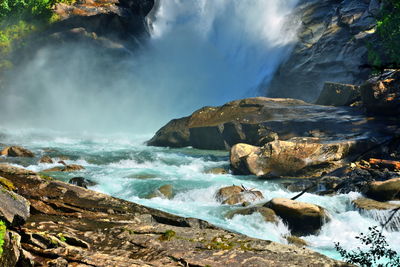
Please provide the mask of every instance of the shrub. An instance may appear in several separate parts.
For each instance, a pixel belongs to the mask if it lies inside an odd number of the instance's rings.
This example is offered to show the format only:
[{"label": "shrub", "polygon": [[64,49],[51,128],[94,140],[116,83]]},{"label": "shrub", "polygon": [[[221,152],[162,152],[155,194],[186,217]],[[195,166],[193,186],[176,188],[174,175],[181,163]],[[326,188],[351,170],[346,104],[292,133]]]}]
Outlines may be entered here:
[{"label": "shrub", "polygon": [[364,267],[376,266],[381,267],[388,266],[400,266],[400,256],[394,250],[390,249],[385,237],[382,232],[377,229],[377,226],[373,227],[370,227],[367,235],[362,233],[355,238],[360,239],[363,245],[369,246],[369,250],[362,250],[358,247],[356,251],[347,251],[341,247],[339,243],[335,243],[335,249],[339,252],[343,259],[349,263]]},{"label": "shrub", "polygon": [[6,232],[6,226],[4,222],[0,220],[0,256],[2,255],[3,251],[4,239]]}]

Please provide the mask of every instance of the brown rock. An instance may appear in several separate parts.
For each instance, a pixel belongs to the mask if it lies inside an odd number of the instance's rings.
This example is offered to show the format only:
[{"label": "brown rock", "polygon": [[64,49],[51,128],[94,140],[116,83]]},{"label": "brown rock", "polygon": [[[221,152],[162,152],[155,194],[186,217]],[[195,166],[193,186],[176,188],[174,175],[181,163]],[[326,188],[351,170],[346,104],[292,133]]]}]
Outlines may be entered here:
[{"label": "brown rock", "polygon": [[400,114],[400,70],[389,70],[381,75],[372,78],[365,83],[361,87],[361,97],[363,104],[367,109],[368,111],[376,114],[389,115],[395,116]]},{"label": "brown rock", "polygon": [[373,167],[378,168],[386,168],[390,170],[391,171],[400,171],[400,161],[386,160],[371,158],[370,158],[368,163]]},{"label": "brown rock", "polygon": [[83,166],[75,164],[69,164],[71,165],[67,165],[55,167],[41,171],[44,172],[72,172],[81,170],[86,169]]},{"label": "brown rock", "polygon": [[167,184],[160,187],[152,193],[145,197],[150,199],[152,198],[159,197],[163,198],[172,199],[173,197],[173,186],[169,184]]},{"label": "brown rock", "polygon": [[400,198],[400,178],[394,178],[382,182],[378,181],[374,181],[370,183],[366,192],[365,191],[366,196],[375,200],[382,201],[395,200],[399,200]]},{"label": "brown rock", "polygon": [[15,226],[20,226],[26,221],[30,214],[30,203],[23,197],[11,191],[9,191],[4,188],[0,190],[0,203],[2,203],[0,206],[0,218],[8,224]]},{"label": "brown rock", "polygon": [[223,168],[213,168],[206,171],[207,174],[213,174],[217,175],[221,174],[222,175],[227,174],[230,172],[227,169]]},{"label": "brown rock", "polygon": [[34,153],[29,150],[19,146],[11,146],[3,149],[0,153],[1,155],[11,157],[34,157]]},{"label": "brown rock", "polygon": [[359,86],[338,83],[326,82],[321,92],[316,104],[320,105],[337,106],[348,106],[356,101],[360,96]]},{"label": "brown rock", "polygon": [[52,161],[51,157],[47,156],[43,156],[39,161],[39,163],[53,163],[53,159]]},{"label": "brown rock", "polygon": [[216,194],[216,199],[224,204],[232,205],[239,204],[249,203],[261,200],[264,198],[263,194],[259,191],[252,190],[248,190],[243,187],[241,187],[233,185],[233,186],[226,187],[219,189],[217,193]]},{"label": "brown rock", "polygon": [[389,210],[394,209],[400,207],[400,205],[398,204],[393,204],[386,202],[382,202],[371,199],[365,198],[359,198],[357,199],[352,201],[352,203],[357,209],[369,211],[367,210]]},{"label": "brown rock", "polygon": [[285,236],[285,239],[289,242],[287,243],[292,244],[296,246],[303,247],[308,246],[308,243],[304,240],[296,236]]},{"label": "brown rock", "polygon": [[257,212],[261,214],[264,218],[266,222],[277,222],[277,217],[274,211],[273,210],[266,207],[260,206],[256,206],[254,207],[250,207],[232,210],[226,214],[225,215],[226,218],[231,219],[236,215],[250,215]]},{"label": "brown rock", "polygon": [[260,148],[252,147],[252,149],[245,150],[246,153],[239,154],[237,151],[242,151],[241,146],[247,147],[248,145],[239,144],[232,147],[231,152],[231,163],[234,173],[239,173],[244,174],[249,173],[258,176],[273,175],[271,176],[310,177],[320,176],[323,173],[345,165],[344,159],[351,153],[366,147],[356,142],[345,140],[334,142],[323,142],[318,138],[293,138],[287,141],[278,140],[268,143]]},{"label": "brown rock", "polygon": [[301,202],[296,201],[284,198],[274,198],[266,204],[266,207],[271,208],[285,222],[286,222],[294,235],[305,235],[314,234],[319,231],[322,226],[327,219],[328,221],[328,216],[326,212],[322,207],[312,204]]}]

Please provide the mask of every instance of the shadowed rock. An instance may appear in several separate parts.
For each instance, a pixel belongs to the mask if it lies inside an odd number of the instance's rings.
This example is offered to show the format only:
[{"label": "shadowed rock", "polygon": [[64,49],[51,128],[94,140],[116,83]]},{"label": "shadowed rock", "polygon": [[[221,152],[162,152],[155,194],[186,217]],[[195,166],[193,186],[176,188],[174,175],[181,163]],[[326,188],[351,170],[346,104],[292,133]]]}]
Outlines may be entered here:
[{"label": "shadowed rock", "polygon": [[396,200],[400,200],[400,178],[395,178],[385,181],[374,181],[370,183],[367,190],[365,194],[370,198],[380,201]]}]

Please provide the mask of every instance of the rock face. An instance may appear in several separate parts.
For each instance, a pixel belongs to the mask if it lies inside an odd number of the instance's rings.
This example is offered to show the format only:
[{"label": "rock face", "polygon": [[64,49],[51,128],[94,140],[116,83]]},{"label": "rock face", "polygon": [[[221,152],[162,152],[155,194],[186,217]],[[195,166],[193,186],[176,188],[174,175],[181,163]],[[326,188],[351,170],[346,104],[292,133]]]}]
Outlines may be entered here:
[{"label": "rock face", "polygon": [[293,138],[287,141],[282,141],[278,140],[268,143],[260,148],[254,147],[243,144],[238,144],[232,147],[231,152],[231,163],[234,173],[243,174],[252,174],[258,176],[264,176],[268,175],[277,176],[317,176],[324,172],[340,167],[345,164],[342,160],[346,158],[349,154],[360,152],[361,148],[365,149],[364,144],[352,141],[322,142],[317,138]]},{"label": "rock face", "polygon": [[0,164],[0,175],[12,181],[18,189],[18,193],[30,200],[32,207],[32,215],[17,234],[21,236],[21,252],[16,266],[27,266],[20,263],[30,258],[35,265],[54,266],[76,265],[83,266],[180,266],[184,265],[191,266],[298,266],[348,266],[342,263],[305,248],[299,248],[251,238],[219,229],[201,220],[176,216],[69,184],[58,181],[41,178],[33,172]]},{"label": "rock face", "polygon": [[316,104],[320,105],[337,106],[348,106],[353,103],[360,98],[360,91],[359,86],[352,85],[348,84],[342,84],[329,82],[325,82],[323,89],[318,98]]},{"label": "rock face", "polygon": [[371,133],[379,135],[377,129],[384,129],[384,127],[377,126],[375,122],[367,121],[357,112],[348,108],[340,108],[311,105],[299,100],[289,99],[275,99],[259,97],[233,101],[218,107],[205,107],[194,112],[191,116],[173,120],[159,130],[152,139],[148,141],[147,145],[178,147],[192,146],[201,149],[230,149],[234,144],[244,143],[256,146],[261,146],[276,139],[287,140],[293,137],[316,137],[328,139],[344,139],[371,140]]},{"label": "rock face", "polygon": [[376,114],[398,116],[400,113],[400,70],[392,71],[388,71],[383,74],[379,76],[374,77],[369,80],[361,86],[361,97],[363,104],[369,112]]},{"label": "rock face", "polygon": [[0,153],[1,155],[11,157],[34,157],[34,153],[29,150],[19,146],[11,146],[3,149]]},{"label": "rock face", "polygon": [[328,218],[327,214],[323,208],[313,204],[305,203],[283,198],[274,198],[265,205],[270,208],[280,217],[287,223],[293,234],[298,235],[307,235],[312,234],[317,232]]},{"label": "rock face", "polygon": [[216,199],[224,204],[232,205],[239,204],[244,204],[253,202],[261,200],[264,198],[263,194],[259,191],[253,190],[249,190],[243,187],[233,185],[233,186],[226,187],[219,189],[217,193],[216,194]]},{"label": "rock face", "polygon": [[355,84],[359,85],[368,78],[371,69],[363,67],[368,65],[368,43],[374,44],[378,38],[375,33],[376,16],[379,12],[380,6],[380,1],[376,0],[355,1],[341,0],[301,0],[296,13],[297,13],[302,23],[298,33],[298,42],[286,62],[281,65],[270,84],[265,86],[266,95],[273,97],[289,97],[301,99],[311,102],[315,101],[326,81]]},{"label": "rock face", "polygon": [[367,190],[365,194],[369,197],[376,200],[381,201],[396,200],[400,200],[400,178],[395,178],[385,181],[374,181],[369,184],[369,188]]}]

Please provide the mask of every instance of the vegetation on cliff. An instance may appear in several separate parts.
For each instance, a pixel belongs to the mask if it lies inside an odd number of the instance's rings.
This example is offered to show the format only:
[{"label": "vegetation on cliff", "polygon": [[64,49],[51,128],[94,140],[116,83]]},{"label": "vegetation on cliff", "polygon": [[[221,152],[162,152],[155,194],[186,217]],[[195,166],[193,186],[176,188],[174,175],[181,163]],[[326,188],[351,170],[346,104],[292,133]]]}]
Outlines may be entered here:
[{"label": "vegetation on cliff", "polygon": [[396,0],[385,0],[383,3],[383,7],[377,22],[377,32],[382,41],[381,46],[382,51],[375,51],[370,44],[369,62],[375,67],[379,69],[390,68],[398,68],[400,65],[400,1]]},{"label": "vegetation on cliff", "polygon": [[76,0],[3,0],[0,4],[0,72],[13,66],[8,58],[14,47],[18,47],[24,43],[20,41],[32,32],[38,30],[45,28],[49,24],[57,20],[59,18],[53,13],[53,8],[56,3],[72,3]]}]

